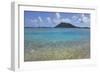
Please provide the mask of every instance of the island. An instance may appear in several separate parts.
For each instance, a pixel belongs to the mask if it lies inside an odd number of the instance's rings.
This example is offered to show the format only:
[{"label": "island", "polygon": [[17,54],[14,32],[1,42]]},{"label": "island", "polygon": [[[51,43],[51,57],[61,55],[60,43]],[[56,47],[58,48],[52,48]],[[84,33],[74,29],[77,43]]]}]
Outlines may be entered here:
[{"label": "island", "polygon": [[89,27],[79,27],[74,25],[70,23],[61,22],[61,23],[55,26],[55,28],[80,28],[89,29]]}]

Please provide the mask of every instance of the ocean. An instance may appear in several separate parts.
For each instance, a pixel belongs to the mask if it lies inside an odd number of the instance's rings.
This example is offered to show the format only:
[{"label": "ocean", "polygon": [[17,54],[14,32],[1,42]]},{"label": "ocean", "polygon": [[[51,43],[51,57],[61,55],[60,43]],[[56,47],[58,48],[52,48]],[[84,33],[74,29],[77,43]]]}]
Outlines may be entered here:
[{"label": "ocean", "polygon": [[90,58],[90,29],[80,28],[30,28],[24,27],[24,60],[25,62],[30,61],[37,61],[52,60],[56,60],[73,59],[85,59]]}]

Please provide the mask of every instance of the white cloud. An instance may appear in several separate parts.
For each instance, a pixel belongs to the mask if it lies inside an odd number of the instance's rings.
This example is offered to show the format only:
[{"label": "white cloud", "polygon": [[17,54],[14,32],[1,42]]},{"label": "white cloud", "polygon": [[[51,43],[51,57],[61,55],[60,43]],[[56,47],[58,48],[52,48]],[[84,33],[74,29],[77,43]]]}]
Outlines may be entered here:
[{"label": "white cloud", "polygon": [[83,14],[80,16],[82,17],[82,21],[85,23],[88,23],[90,21],[88,17],[87,17]]},{"label": "white cloud", "polygon": [[77,24],[77,26],[80,25],[81,27],[85,27],[90,26],[90,18],[84,14],[80,14],[82,15],[79,15],[78,19],[74,22],[76,26]]},{"label": "white cloud", "polygon": [[67,18],[63,18],[62,17],[61,22],[71,23],[71,20]]},{"label": "white cloud", "polygon": [[82,14],[78,17],[73,16],[73,19],[76,18],[75,22],[77,23],[81,23],[85,24],[85,25],[90,23],[90,19],[84,14]]},{"label": "white cloud", "polygon": [[83,18],[78,18],[76,22],[76,23],[80,23],[83,22],[82,19]]},{"label": "white cloud", "polygon": [[47,17],[47,19],[48,23],[52,23],[52,21],[50,17]]},{"label": "white cloud", "polygon": [[72,20],[77,20],[78,18],[78,17],[74,15],[73,17],[72,15]]},{"label": "white cloud", "polygon": [[[60,13],[56,13],[56,19],[55,17],[52,21],[56,24],[59,24],[61,22],[71,23],[71,19],[67,18],[61,18],[61,17]],[[72,17],[75,18],[76,18],[76,16]]]},{"label": "white cloud", "polygon": [[56,13],[56,18],[59,19],[61,18],[60,13]]},{"label": "white cloud", "polygon": [[80,22],[83,20],[80,18],[77,20]]},{"label": "white cloud", "polygon": [[38,18],[40,22],[43,22],[42,18],[39,16]]},{"label": "white cloud", "polygon": [[32,24],[33,23],[37,23],[39,21],[36,19],[31,19]]},{"label": "white cloud", "polygon": [[62,22],[71,23],[71,20],[68,18],[63,18],[61,19],[53,19],[53,22],[56,24],[58,24]]},{"label": "white cloud", "polygon": [[39,27],[44,26],[45,23],[41,17],[39,15],[38,20],[38,24],[37,24]]},{"label": "white cloud", "polygon": [[28,23],[29,25],[27,26],[29,26],[32,27],[30,26],[38,27],[38,19],[29,19]]}]

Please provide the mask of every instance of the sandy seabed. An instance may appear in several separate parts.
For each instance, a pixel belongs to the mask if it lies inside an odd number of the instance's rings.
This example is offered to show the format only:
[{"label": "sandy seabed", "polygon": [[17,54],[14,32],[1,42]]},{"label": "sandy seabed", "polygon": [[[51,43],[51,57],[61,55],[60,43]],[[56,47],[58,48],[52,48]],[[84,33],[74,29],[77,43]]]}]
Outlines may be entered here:
[{"label": "sandy seabed", "polygon": [[54,60],[63,60],[67,59],[65,60],[69,59],[67,60],[72,59],[86,59],[90,58],[90,41],[82,40],[84,41],[72,41],[68,42],[70,41],[64,42],[60,42],[62,41],[58,42],[57,41],[55,42],[48,42],[44,43],[40,41],[35,42],[25,41],[24,44],[25,45],[24,48],[25,46],[24,51],[24,60],[25,62],[30,61],[39,61]]}]

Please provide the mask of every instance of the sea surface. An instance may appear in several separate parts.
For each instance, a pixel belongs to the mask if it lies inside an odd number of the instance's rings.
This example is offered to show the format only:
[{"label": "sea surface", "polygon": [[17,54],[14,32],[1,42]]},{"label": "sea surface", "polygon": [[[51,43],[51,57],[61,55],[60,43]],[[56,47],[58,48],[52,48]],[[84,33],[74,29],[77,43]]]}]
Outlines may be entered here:
[{"label": "sea surface", "polygon": [[72,59],[85,59],[90,58],[90,29],[78,28],[26,28],[28,27],[24,28],[24,61],[36,61],[51,60],[55,60]]}]

